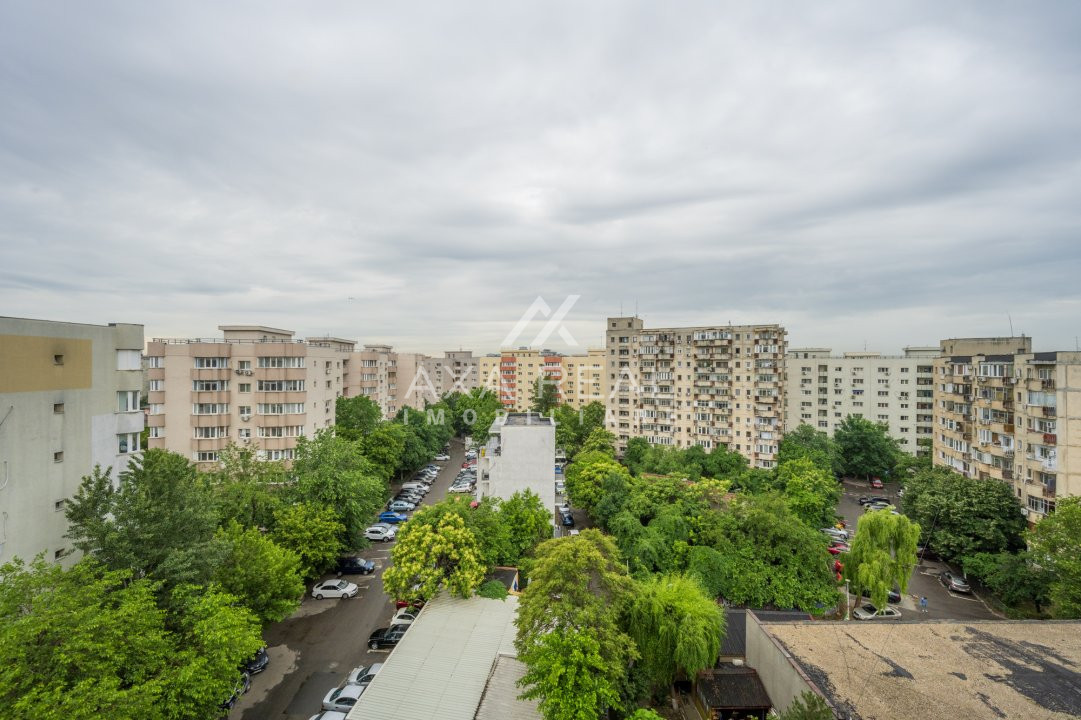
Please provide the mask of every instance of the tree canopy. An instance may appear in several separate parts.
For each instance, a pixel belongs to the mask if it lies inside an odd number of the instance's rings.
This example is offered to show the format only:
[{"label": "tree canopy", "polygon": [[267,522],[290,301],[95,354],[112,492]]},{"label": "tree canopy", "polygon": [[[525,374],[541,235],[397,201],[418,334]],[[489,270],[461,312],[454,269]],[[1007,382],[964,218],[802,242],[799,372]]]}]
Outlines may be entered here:
[{"label": "tree canopy", "polygon": [[886,426],[850,414],[837,427],[834,432],[834,439],[840,455],[841,468],[845,474],[865,477],[872,476],[887,477],[896,465],[901,453],[895,440],[888,435]]},{"label": "tree canopy", "polygon": [[466,526],[462,518],[454,513],[443,513],[434,524],[425,521],[426,508],[420,511],[402,528],[392,552],[393,564],[383,572],[383,586],[390,597],[431,599],[441,586],[446,586],[447,591],[468,598],[483,581],[487,571],[476,536]]},{"label": "tree canopy", "polygon": [[871,602],[878,609],[886,608],[889,591],[897,584],[903,594],[907,589],[907,583],[917,563],[916,549],[921,528],[902,515],[895,515],[886,510],[866,513],[859,518],[857,528],[844,562],[844,576],[849,580],[851,591],[857,597],[861,597],[868,591]]},{"label": "tree canopy", "polygon": [[1044,517],[1029,534],[1032,556],[1044,568],[1051,572],[1050,597],[1054,605],[1054,616],[1062,618],[1081,618],[1081,497],[1061,498],[1057,503],[1055,512]]},{"label": "tree canopy", "polygon": [[826,473],[835,474],[842,470],[842,460],[838,444],[824,432],[820,431],[805,423],[801,423],[796,429],[786,432],[779,446],[777,462],[779,466],[796,459],[806,458]]}]

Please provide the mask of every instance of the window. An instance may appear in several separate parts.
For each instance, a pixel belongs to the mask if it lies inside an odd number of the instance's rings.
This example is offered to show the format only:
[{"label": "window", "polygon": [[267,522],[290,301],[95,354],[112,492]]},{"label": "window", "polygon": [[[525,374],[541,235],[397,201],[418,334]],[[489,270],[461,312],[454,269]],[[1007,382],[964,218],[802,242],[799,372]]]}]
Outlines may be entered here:
[{"label": "window", "polygon": [[260,380],[257,384],[258,391],[263,392],[299,392],[305,390],[305,380],[280,380],[268,381]]},{"label": "window", "polygon": [[63,414],[65,411],[65,404],[61,402],[62,403],[53,403],[53,410],[54,414]]},{"label": "window", "polygon": [[121,391],[117,392],[118,404],[118,412],[131,412],[139,409],[139,390]]},{"label": "window", "polygon": [[242,428],[238,430],[238,438],[242,439],[250,439],[252,435],[250,428]]},{"label": "window", "polygon": [[159,379],[160,380],[148,380],[148,391],[164,391],[164,381]]},{"label": "window", "polygon": [[56,451],[58,452],[54,452],[54,462],[58,463],[63,461],[63,451]]},{"label": "window", "polygon": [[202,451],[194,453],[194,459],[198,462],[218,462],[218,455],[217,451]]},{"label": "window", "polygon": [[193,391],[200,392],[219,392],[228,390],[228,381],[222,380],[195,380],[193,383]]},{"label": "window", "polygon": [[238,369],[243,370],[251,370],[251,360],[238,360],[237,365]]},{"label": "window", "polygon": [[149,438],[160,438],[165,437],[164,427],[157,427],[151,426],[149,429]]},{"label": "window", "polygon": [[258,361],[258,368],[305,368],[304,357],[259,356]]},{"label": "window", "polygon": [[281,449],[279,450],[267,450],[262,452],[265,460],[273,461],[288,460],[292,460],[294,457],[294,449]]},{"label": "window", "polygon": [[251,383],[238,383],[239,393],[251,393]]},{"label": "window", "polygon": [[196,357],[194,360],[194,367],[197,369],[223,369],[228,368],[228,358],[222,357]]},{"label": "window", "polygon": [[140,448],[140,433],[123,433],[117,435],[118,450],[118,454],[129,454],[139,452]]},{"label": "window", "polygon": [[142,370],[141,357],[141,350],[125,350],[117,349],[117,370],[121,371],[132,370]]},{"label": "window", "polygon": [[64,365],[64,354],[55,354],[53,357],[53,361],[54,365]]},{"label": "window", "polygon": [[64,511],[66,504],[66,500],[62,499],[54,502],[54,511]]},{"label": "window", "polygon": [[229,405],[224,403],[201,403],[199,404],[194,404],[192,413],[196,415],[208,415],[227,414],[229,411]]},{"label": "window", "polygon": [[160,356],[150,356],[146,358],[146,368],[164,368],[164,357]]},{"label": "window", "polygon": [[300,414],[305,412],[303,403],[258,403],[257,408],[258,414],[263,415]]},{"label": "window", "polygon": [[66,556],[66,551],[63,547],[54,551],[54,561],[58,561],[62,559]]},{"label": "window", "polygon": [[213,439],[228,436],[228,426],[211,426],[209,427],[198,427],[194,428],[194,437],[197,439]]}]

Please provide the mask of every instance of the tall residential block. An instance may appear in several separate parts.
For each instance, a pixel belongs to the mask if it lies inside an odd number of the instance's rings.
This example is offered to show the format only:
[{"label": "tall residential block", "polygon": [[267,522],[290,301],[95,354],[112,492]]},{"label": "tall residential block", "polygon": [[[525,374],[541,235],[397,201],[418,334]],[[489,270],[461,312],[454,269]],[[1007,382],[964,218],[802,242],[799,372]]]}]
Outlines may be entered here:
[{"label": "tall residential block", "polygon": [[608,317],[606,327],[607,372],[610,391],[607,403],[608,429],[616,435],[618,450],[622,453],[630,437],[643,437],[653,444],[687,447],[698,445],[706,449],[722,446],[742,453],[754,467],[774,468],[785,421],[785,374],[786,330],[778,324],[645,328],[639,317]]},{"label": "tall residential block", "polygon": [[1056,498],[1081,495],[1081,420],[1073,409],[1081,402],[1081,352],[1032,352],[1030,337],[1013,338],[944,339],[941,344],[942,357],[935,361],[935,413],[934,462],[969,477],[1009,483],[1033,524],[1055,508]]},{"label": "tall residential block", "polygon": [[389,345],[373,344],[365,344],[362,349],[353,353],[348,364],[347,371],[343,376],[344,396],[348,398],[360,396],[368,397],[379,406],[386,418],[392,418],[398,411],[397,362],[398,355]]},{"label": "tall residential block", "polygon": [[482,448],[478,459],[477,498],[492,496],[507,500],[516,492],[531,490],[552,513],[554,525],[555,497],[555,424],[551,418],[535,414],[513,412],[497,417],[491,426],[488,441]]},{"label": "tall residential block", "polygon": [[91,473],[95,465],[111,468],[114,479],[140,448],[140,435],[144,428],[144,413],[141,408],[143,325],[129,324],[91,325],[0,317],[0,564],[16,556],[29,561],[42,552],[47,560],[60,560],[71,551],[71,541],[64,537],[68,527],[64,512],[66,502],[78,490],[82,477]]},{"label": "tall residential block", "polygon": [[[912,454],[930,451],[929,445],[933,435],[933,411],[934,359],[940,353],[937,347],[905,347],[903,356],[888,356],[873,352],[848,352],[836,357],[826,348],[790,348],[785,359],[788,386],[787,397],[786,430],[790,431],[805,423],[832,436],[838,425],[850,415],[886,424],[890,435],[897,440],[902,450]],[[918,440],[926,440],[921,447]]]},{"label": "tall residential block", "polygon": [[504,350],[478,359],[479,384],[498,394],[506,411],[526,412],[533,404],[537,381],[542,381],[554,387],[558,402],[578,409],[594,401],[603,403],[607,394],[605,367],[605,351],[601,349],[589,349],[583,354],[567,354],[545,349],[520,348]]},{"label": "tall residential block", "polygon": [[296,340],[292,331],[252,325],[222,325],[222,339],[155,339],[147,344],[146,361],[149,386],[149,447],[159,447],[180,453],[206,469],[218,463],[220,451],[231,442],[259,447],[259,457],[270,460],[292,460],[299,436],[311,436],[335,423],[335,399],[344,396],[345,379],[354,351],[354,341],[328,337]]}]

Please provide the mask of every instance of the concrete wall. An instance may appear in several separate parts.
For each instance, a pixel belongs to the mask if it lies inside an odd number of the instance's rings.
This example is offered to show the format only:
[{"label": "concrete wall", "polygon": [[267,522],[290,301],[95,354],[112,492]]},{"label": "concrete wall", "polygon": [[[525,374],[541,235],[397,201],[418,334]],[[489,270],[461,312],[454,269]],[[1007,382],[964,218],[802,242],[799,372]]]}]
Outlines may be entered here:
[{"label": "concrete wall", "polygon": [[501,425],[499,420],[493,425],[491,437],[479,462],[478,484],[479,496],[491,495],[507,500],[516,492],[529,490],[538,495],[544,506],[552,510],[554,523],[555,493],[554,487],[555,439],[555,426],[545,417],[542,424],[524,425]]},{"label": "concrete wall", "polygon": [[782,713],[801,693],[808,691],[817,692],[813,684],[779,642],[766,631],[752,611],[748,611],[746,623],[746,664],[756,670],[775,709]]}]

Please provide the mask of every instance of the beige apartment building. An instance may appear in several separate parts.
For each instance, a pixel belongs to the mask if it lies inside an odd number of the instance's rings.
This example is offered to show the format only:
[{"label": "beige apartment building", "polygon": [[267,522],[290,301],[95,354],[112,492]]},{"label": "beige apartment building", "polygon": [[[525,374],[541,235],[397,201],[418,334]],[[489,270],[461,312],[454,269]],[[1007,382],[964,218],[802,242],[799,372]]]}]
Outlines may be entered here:
[{"label": "beige apartment building", "polygon": [[[940,353],[937,347],[905,347],[903,356],[888,356],[873,352],[848,352],[835,357],[828,348],[793,348],[788,351],[785,361],[788,382],[787,397],[786,430],[790,431],[805,423],[831,436],[842,421],[851,415],[886,424],[890,435],[897,440],[902,450],[915,455],[929,444],[933,434],[933,413],[934,359]],[[917,442],[922,439],[928,441],[922,446]]]},{"label": "beige apartment building", "polygon": [[652,444],[686,447],[698,445],[708,450],[721,445],[742,453],[755,468],[774,468],[785,421],[785,374],[786,330],[778,324],[668,328],[645,328],[640,317],[608,317],[606,327],[607,373],[610,390],[607,403],[608,429],[616,435],[618,450],[622,453],[630,437],[643,437]]},{"label": "beige apartment building", "polygon": [[365,344],[362,349],[351,354],[346,371],[343,375],[343,396],[348,397],[366,396],[377,404],[383,412],[385,418],[392,418],[398,411],[397,365],[397,355],[389,345],[373,344]]},{"label": "beige apartment building", "polygon": [[536,384],[539,379],[554,385],[559,403],[578,409],[594,401],[604,402],[607,392],[604,357],[606,351],[592,348],[582,355],[567,355],[550,350],[519,348],[504,350],[500,353],[478,358],[479,381],[481,385],[498,394],[505,409],[510,412],[527,412],[532,406]]},{"label": "beige apartment building", "polygon": [[141,408],[143,326],[135,324],[92,325],[0,317],[0,451],[0,565],[17,557],[29,561],[42,552],[47,560],[61,560],[72,551],[64,510],[67,500],[77,492],[83,476],[91,474],[95,465],[110,468],[115,479],[140,448],[140,435],[144,428],[144,414]]},{"label": "beige apartment building", "polygon": [[1074,409],[1081,400],[1081,352],[1031,352],[1031,338],[982,338],[942,340],[942,357],[935,362],[935,413],[934,462],[972,478],[1010,482],[1031,524],[1053,511],[1057,497],[1081,495],[1081,420]]},{"label": "beige apartment building", "polygon": [[402,407],[424,408],[426,403],[434,403],[444,395],[453,392],[467,392],[476,387],[478,382],[477,361],[468,350],[446,351],[443,358],[417,353],[400,353],[388,345],[365,345],[363,349],[353,355],[345,381],[345,397],[367,396],[379,405],[386,418],[393,418]]},{"label": "beige apartment building", "polygon": [[212,468],[219,460],[219,452],[231,442],[258,447],[260,457],[269,460],[293,460],[298,437],[314,435],[317,431],[334,425],[336,398],[344,396],[345,377],[356,346],[353,341],[330,337],[296,340],[292,331],[252,325],[222,325],[222,339],[155,339],[147,344],[146,363],[149,387],[149,446],[168,449],[188,457],[204,469]]}]

